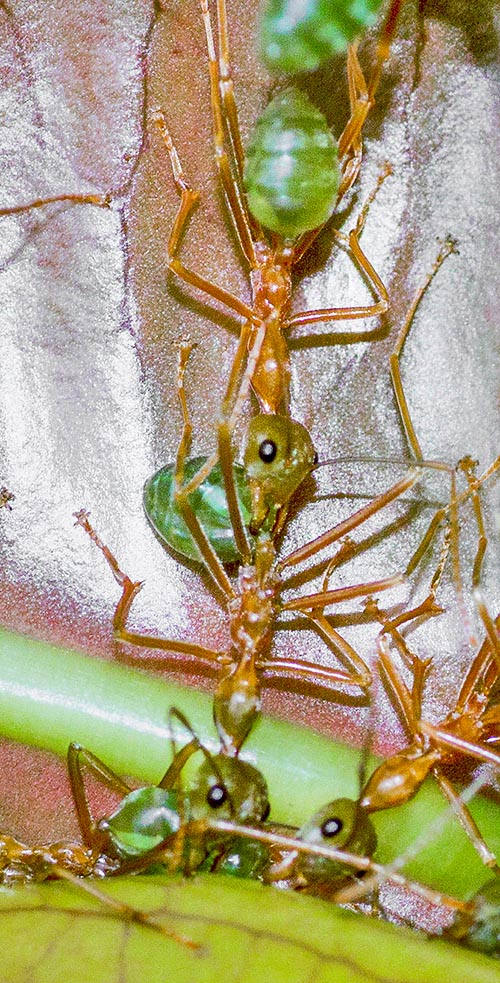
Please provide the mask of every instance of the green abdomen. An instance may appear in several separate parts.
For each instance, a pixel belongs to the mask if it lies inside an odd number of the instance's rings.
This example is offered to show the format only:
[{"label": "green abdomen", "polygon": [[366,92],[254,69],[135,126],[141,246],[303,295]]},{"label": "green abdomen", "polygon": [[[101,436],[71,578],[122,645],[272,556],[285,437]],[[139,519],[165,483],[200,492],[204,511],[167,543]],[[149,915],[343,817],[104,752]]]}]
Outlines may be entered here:
[{"label": "green abdomen", "polygon": [[264,227],[278,233],[285,239],[293,239],[305,232],[320,227],[334,211],[339,184],[339,173],[337,147],[324,116],[300,90],[289,88],[275,97],[259,118],[247,151],[244,177],[249,209]]},{"label": "green abdomen", "polygon": [[276,72],[291,73],[314,70],[335,54],[343,52],[351,41],[372,24],[383,0],[303,0],[299,3],[294,0],[269,0],[261,18],[259,39],[262,57],[268,68]]},{"label": "green abdomen", "polygon": [[[199,550],[178,509],[173,500],[174,465],[166,465],[145,482],[143,502],[147,517],[155,532],[163,542],[178,553],[190,559],[201,561]],[[224,563],[237,562],[240,558],[234,538],[220,466],[216,465],[210,474],[189,497],[190,504],[218,557]],[[237,493],[244,524],[248,524],[250,517],[250,498],[243,467],[234,463],[233,470]],[[186,461],[184,481],[188,482],[202,467],[207,458],[199,457]]]}]

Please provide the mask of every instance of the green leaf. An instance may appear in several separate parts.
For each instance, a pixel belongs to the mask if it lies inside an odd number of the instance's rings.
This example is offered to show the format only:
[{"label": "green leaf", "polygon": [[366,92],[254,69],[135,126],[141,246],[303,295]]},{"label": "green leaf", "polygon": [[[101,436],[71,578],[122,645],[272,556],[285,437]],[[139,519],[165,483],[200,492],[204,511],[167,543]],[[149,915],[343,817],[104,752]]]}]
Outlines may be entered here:
[{"label": "green leaf", "polygon": [[0,946],[2,953],[1,983],[113,983],[163,983],[167,981],[215,983],[222,978],[228,983],[281,983],[411,983],[498,983],[499,973],[496,963],[440,940],[429,941],[420,935],[340,909],[314,899],[280,892],[257,884],[206,875],[189,882],[162,877],[137,877],[105,882],[102,891],[146,913],[167,930],[182,934],[203,947],[195,953],[146,926],[124,921],[112,910],[65,883],[40,884],[20,891],[3,889],[0,893]]}]

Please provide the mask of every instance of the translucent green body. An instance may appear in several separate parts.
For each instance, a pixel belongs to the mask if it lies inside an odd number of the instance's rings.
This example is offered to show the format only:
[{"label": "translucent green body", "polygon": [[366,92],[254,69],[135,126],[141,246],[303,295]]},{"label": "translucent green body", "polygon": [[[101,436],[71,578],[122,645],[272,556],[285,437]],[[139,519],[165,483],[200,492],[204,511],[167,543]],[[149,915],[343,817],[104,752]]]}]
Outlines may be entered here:
[{"label": "translucent green body", "polygon": [[269,69],[274,72],[291,73],[315,70],[334,54],[343,52],[354,38],[373,23],[383,0],[283,0],[268,0],[263,9],[259,29],[259,42],[262,58]]},{"label": "translucent green body", "polygon": [[249,209],[264,227],[278,233],[285,239],[293,239],[305,232],[320,227],[334,211],[339,184],[339,173],[337,147],[325,118],[304,93],[294,88],[289,88],[274,97],[259,118],[247,150],[244,177]]},{"label": "translucent green body", "polygon": [[269,849],[265,844],[236,836],[225,842],[223,853],[214,851],[200,867],[200,871],[207,870],[238,878],[250,878],[257,879],[261,878],[269,864]]},{"label": "translucent green body", "polygon": [[[174,465],[168,465],[159,470],[145,483],[143,499],[144,508],[149,522],[161,540],[178,553],[190,559],[202,561],[198,549],[173,499]],[[199,487],[189,497],[190,504],[218,557],[224,563],[237,562],[240,558],[234,538],[220,466],[217,465]],[[246,481],[244,467],[233,463],[233,470],[238,498],[244,523],[248,525],[250,517],[250,496]],[[186,462],[184,477],[185,482],[189,481],[202,467],[206,459],[200,456]]]},{"label": "translucent green body", "polygon": [[142,856],[180,829],[181,822],[178,810],[178,798],[175,791],[155,787],[140,788],[131,792],[125,797],[116,810],[103,824],[117,855],[126,859]]}]

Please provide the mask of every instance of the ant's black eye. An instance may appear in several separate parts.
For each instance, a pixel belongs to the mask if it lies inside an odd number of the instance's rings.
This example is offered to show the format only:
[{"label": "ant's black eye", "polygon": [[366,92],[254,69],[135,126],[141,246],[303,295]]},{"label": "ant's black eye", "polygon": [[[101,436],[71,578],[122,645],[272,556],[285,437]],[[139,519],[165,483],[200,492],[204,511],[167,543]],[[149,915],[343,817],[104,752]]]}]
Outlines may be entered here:
[{"label": "ant's black eye", "polygon": [[313,464],[316,465],[318,464],[319,459],[318,452],[315,452],[313,459]]},{"label": "ant's black eye", "polygon": [[269,802],[267,802],[267,804],[264,810],[262,817],[262,821],[265,822],[268,818],[270,813],[271,807]]},{"label": "ant's black eye", "polygon": [[210,807],[217,808],[224,804],[228,798],[228,793],[226,788],[222,785],[214,785],[209,790],[207,794],[207,802]]},{"label": "ant's black eye", "polygon": [[277,451],[277,446],[274,441],[267,439],[261,442],[258,453],[261,460],[265,463],[272,463],[276,457]]},{"label": "ant's black eye", "polygon": [[343,824],[341,820],[337,818],[333,817],[326,820],[323,824],[321,828],[321,832],[324,837],[329,838],[336,836],[343,828]]}]

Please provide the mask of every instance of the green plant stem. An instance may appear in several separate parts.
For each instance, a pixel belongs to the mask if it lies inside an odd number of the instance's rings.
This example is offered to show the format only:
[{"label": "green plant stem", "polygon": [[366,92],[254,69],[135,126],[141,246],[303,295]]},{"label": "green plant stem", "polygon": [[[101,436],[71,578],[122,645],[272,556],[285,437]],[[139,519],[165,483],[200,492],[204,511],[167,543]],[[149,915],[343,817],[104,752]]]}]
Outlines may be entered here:
[{"label": "green plant stem", "polygon": [[[200,739],[212,750],[219,750],[211,715],[211,697],[194,690],[176,686],[113,663],[106,662],[0,630],[0,730],[3,736],[66,756],[69,742],[76,741],[93,751],[120,774],[131,775],[143,782],[157,782],[166,769],[171,755],[168,708],[175,705],[186,715]],[[259,722],[245,746],[244,757],[259,767],[268,780],[273,820],[299,825],[328,800],[344,795],[357,797],[359,750],[335,743],[304,728],[265,718]],[[431,886],[461,896],[478,888],[487,878],[487,872],[454,817],[450,815],[440,835],[429,833],[430,843],[405,870]],[[400,855],[447,808],[436,786],[429,781],[414,800],[405,806],[374,816],[379,836],[377,859],[384,863]],[[471,808],[487,842],[497,854],[500,850],[500,806],[477,796]],[[185,741],[190,737],[179,727],[178,737]]]}]

